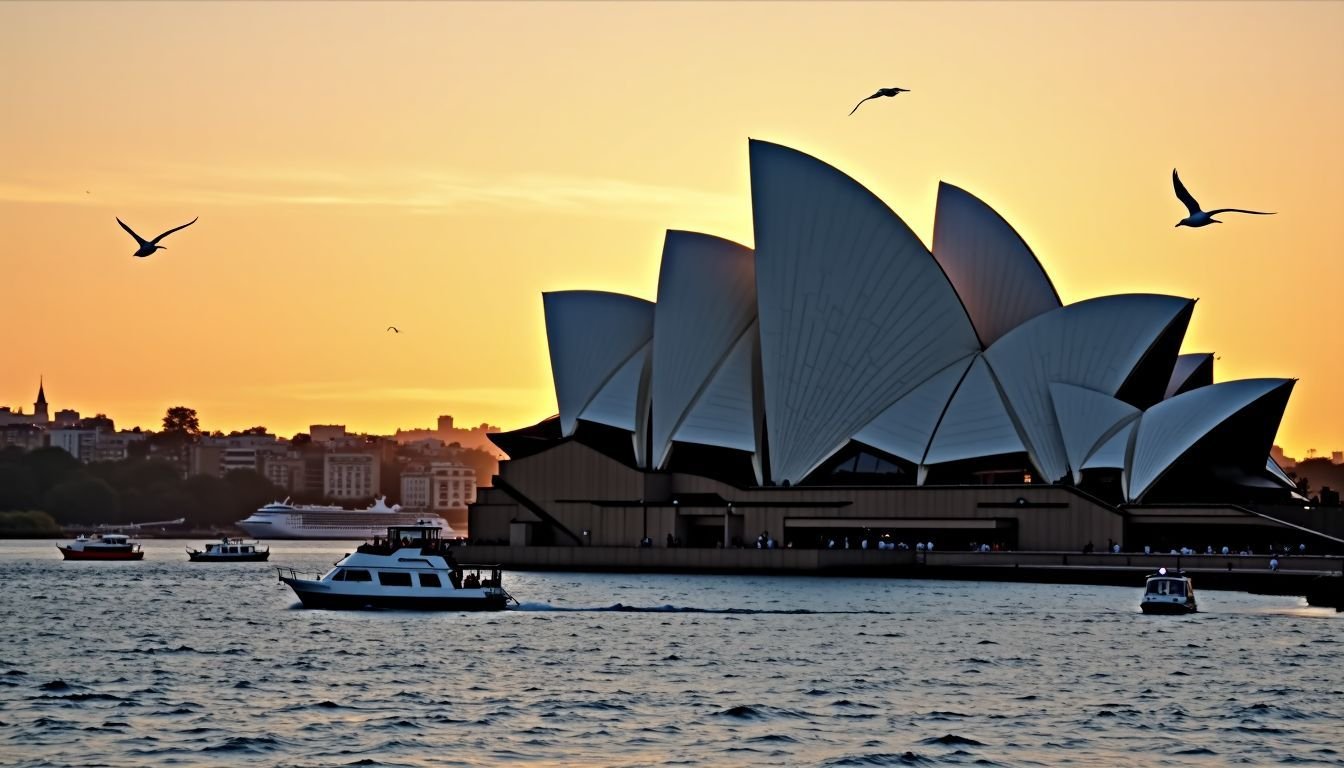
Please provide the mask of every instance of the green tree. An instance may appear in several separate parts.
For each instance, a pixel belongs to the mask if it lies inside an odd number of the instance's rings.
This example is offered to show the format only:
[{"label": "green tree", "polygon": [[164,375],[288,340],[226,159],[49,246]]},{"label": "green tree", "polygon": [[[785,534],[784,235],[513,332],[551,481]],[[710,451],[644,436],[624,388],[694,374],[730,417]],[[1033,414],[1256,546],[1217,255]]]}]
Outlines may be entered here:
[{"label": "green tree", "polygon": [[226,526],[246,517],[257,507],[250,508],[240,507],[234,487],[223,479],[208,475],[195,475],[184,480],[180,489],[190,500],[189,508],[184,512],[188,522],[194,526]]},{"label": "green tree", "polygon": [[130,494],[149,490],[156,487],[176,485],[181,479],[180,470],[170,462],[160,458],[151,459],[130,459],[114,462],[92,464],[87,468],[88,472],[108,482],[122,497],[123,509],[131,509],[134,505],[127,503]]},{"label": "green tree", "polygon": [[69,475],[78,471],[81,467],[80,462],[63,449],[54,447],[45,447],[30,452],[24,455],[23,462],[31,472],[37,483],[38,492],[43,494],[61,482]]},{"label": "green tree", "polygon": [[29,468],[19,463],[0,463],[0,511],[9,510],[26,510],[38,507],[40,498],[37,482]]},{"label": "green tree", "polygon": [[0,537],[52,537],[59,536],[61,531],[50,515],[39,511],[13,511],[9,512],[0,512]]},{"label": "green tree", "polygon": [[105,522],[117,522],[120,515],[120,500],[115,490],[104,480],[86,475],[77,475],[55,486],[45,494],[43,506],[60,524],[93,524]]},{"label": "green tree", "polygon": [[176,406],[168,409],[163,420],[163,433],[168,433],[178,435],[184,438],[193,439],[200,436],[201,432],[197,413],[195,409],[182,406]]},{"label": "green tree", "polygon": [[250,512],[268,503],[284,497],[286,492],[262,475],[251,469],[231,470],[224,478],[225,483],[232,488],[238,509]]}]

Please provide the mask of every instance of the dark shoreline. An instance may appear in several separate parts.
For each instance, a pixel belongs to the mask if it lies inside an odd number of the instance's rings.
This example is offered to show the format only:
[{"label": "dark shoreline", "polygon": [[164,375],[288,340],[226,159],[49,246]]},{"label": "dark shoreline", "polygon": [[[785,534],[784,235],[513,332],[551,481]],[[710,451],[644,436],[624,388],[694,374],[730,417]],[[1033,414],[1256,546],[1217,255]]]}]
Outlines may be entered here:
[{"label": "dark shoreline", "polygon": [[851,550],[657,549],[591,547],[522,547],[474,545],[462,548],[458,560],[497,563],[514,570],[575,572],[708,574],[719,575],[784,575],[1096,585],[1142,587],[1145,577],[1160,568],[1183,569],[1200,589],[1313,597],[1313,604],[1339,607],[1344,600],[1344,558],[1333,556],[1294,556],[1280,559],[1279,570],[1269,570],[1269,555],[1234,556],[1204,555],[1082,554],[1059,552],[936,552],[930,553]]}]

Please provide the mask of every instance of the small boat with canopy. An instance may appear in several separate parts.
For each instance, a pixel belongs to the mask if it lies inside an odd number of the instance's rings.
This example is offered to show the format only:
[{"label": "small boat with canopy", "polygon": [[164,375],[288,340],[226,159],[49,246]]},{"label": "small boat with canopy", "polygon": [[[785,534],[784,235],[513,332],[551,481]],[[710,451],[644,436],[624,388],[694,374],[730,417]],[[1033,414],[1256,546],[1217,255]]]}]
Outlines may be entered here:
[{"label": "small boat with canopy", "polygon": [[1182,571],[1169,572],[1165,567],[1147,578],[1145,591],[1141,603],[1141,610],[1146,614],[1185,614],[1197,612],[1197,608],[1193,586],[1190,578]]},{"label": "small boat with canopy", "polygon": [[188,549],[187,553],[191,562],[257,562],[266,561],[269,557],[269,547],[262,547],[258,541],[249,541],[239,538],[224,537],[219,541],[206,544],[204,550]]}]

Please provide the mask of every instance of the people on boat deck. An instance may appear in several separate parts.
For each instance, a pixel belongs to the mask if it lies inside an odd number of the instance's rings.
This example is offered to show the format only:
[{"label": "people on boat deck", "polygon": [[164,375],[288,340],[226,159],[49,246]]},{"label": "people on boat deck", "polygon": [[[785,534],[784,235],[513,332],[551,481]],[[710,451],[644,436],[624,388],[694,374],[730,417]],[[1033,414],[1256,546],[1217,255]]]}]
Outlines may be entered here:
[{"label": "people on boat deck", "polygon": [[480,581],[476,574],[470,572],[465,578],[463,584],[464,588],[480,588]]}]

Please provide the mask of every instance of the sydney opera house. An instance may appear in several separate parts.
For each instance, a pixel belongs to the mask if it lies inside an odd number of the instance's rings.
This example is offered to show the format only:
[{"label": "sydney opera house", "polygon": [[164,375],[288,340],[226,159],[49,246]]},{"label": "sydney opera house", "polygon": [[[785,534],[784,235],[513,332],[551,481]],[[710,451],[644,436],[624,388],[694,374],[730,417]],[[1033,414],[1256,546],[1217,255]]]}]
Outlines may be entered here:
[{"label": "sydney opera house", "polygon": [[1130,546],[1258,540],[1284,524],[1256,508],[1292,501],[1294,484],[1268,456],[1294,381],[1286,378],[1215,382],[1212,353],[1180,354],[1195,300],[1151,293],[1104,296],[1065,305],[1029,245],[986,203],[954,185],[939,185],[931,251],[894,211],[853,178],[814,157],[777,144],[752,140],[749,149],[754,248],[698,232],[666,232],[655,302],[599,291],[559,291],[542,296],[559,415],[530,427],[489,436],[509,457],[471,511],[472,538],[526,545],[631,546],[646,539],[702,547],[729,546],[767,531],[784,546],[815,547],[838,536],[944,541],[949,548],[979,542],[1023,549],[1069,549],[1112,541]]}]

